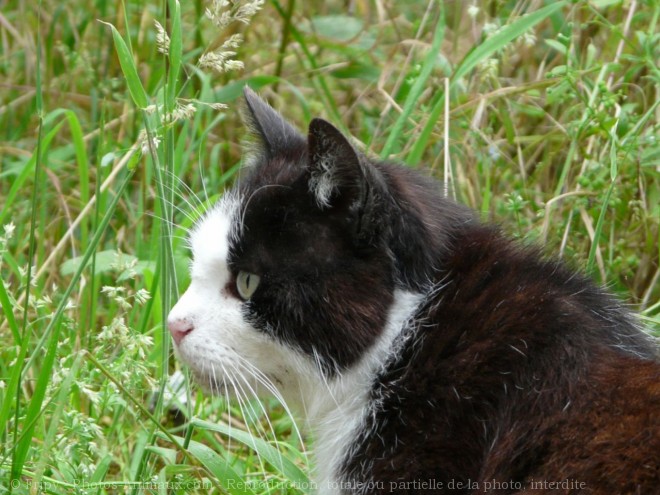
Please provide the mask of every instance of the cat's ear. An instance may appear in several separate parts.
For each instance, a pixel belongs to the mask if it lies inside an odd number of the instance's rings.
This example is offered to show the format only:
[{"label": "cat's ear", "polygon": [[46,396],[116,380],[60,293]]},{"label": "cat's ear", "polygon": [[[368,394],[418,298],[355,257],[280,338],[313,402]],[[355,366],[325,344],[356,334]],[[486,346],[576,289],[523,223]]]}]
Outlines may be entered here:
[{"label": "cat's ear", "polygon": [[308,133],[309,187],[319,206],[349,213],[348,217],[353,221],[353,233],[355,241],[358,245],[371,245],[384,229],[380,205],[385,195],[386,185],[380,172],[352,146],[346,137],[330,123],[321,119],[313,119],[310,124]]},{"label": "cat's ear", "polygon": [[331,124],[323,119],[314,118],[309,125],[308,142],[310,181],[310,190],[315,194],[318,205],[326,207],[335,206],[339,203],[347,205],[358,202],[362,199],[366,182],[358,154],[343,134]]},{"label": "cat's ear", "polygon": [[304,143],[304,137],[276,111],[256,94],[251,88],[245,85],[244,94],[247,110],[244,115],[248,125],[260,140],[267,158],[272,158],[279,155],[284,155],[293,148],[297,147]]}]

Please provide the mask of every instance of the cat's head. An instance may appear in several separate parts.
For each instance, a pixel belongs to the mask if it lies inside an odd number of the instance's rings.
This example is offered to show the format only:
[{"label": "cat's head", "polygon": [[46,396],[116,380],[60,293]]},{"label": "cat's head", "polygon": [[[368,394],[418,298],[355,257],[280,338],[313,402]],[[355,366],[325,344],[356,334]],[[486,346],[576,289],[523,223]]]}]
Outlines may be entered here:
[{"label": "cat's head", "polygon": [[330,379],[355,365],[383,331],[401,275],[391,239],[404,234],[392,232],[393,225],[404,223],[384,170],[369,161],[333,126],[322,119],[312,119],[306,136],[301,134],[253,92],[246,89],[247,120],[258,141],[258,152],[233,190],[229,192],[193,228],[190,237],[192,252],[191,285],[169,314],[168,323],[179,354],[202,384],[220,393],[230,393],[233,386],[258,387],[262,377],[279,388],[295,387],[302,373],[316,373],[322,380]]}]

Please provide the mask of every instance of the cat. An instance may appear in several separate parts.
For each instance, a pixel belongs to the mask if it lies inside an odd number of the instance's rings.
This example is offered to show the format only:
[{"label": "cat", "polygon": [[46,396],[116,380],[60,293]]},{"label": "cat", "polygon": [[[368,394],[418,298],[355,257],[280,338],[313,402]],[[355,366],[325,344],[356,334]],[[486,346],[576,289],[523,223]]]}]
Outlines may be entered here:
[{"label": "cat", "polygon": [[634,317],[609,294],[559,262],[542,257],[538,250],[507,239],[497,227],[481,222],[471,210],[443,196],[437,183],[418,171],[400,165],[374,160],[357,150],[339,130],[325,120],[313,118],[305,137],[251,90],[245,88],[246,120],[258,142],[245,174],[191,229],[191,284],[170,313],[167,323],[179,358],[190,367],[197,382],[212,392],[231,395],[237,386],[261,396],[276,396],[300,410],[312,430],[318,493],[533,493],[660,494],[660,364],[656,343],[641,330]]}]

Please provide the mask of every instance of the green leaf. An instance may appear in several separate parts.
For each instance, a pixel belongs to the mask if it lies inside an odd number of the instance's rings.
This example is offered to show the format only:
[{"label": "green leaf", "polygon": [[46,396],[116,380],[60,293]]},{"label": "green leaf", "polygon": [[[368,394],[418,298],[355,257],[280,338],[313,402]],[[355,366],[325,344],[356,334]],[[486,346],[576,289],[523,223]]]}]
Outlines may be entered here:
[{"label": "green leaf", "polygon": [[364,80],[373,83],[377,82],[381,74],[381,70],[377,67],[373,65],[360,62],[352,61],[346,66],[332,71],[331,74],[338,79],[347,79],[351,78]]},{"label": "green leaf", "polygon": [[623,0],[591,0],[591,4],[596,8],[600,9],[604,9],[611,6],[620,4]]},{"label": "green leaf", "polygon": [[137,107],[143,109],[147,107],[149,103],[148,97],[139,77],[132,54],[126,43],[117,30],[112,24],[100,21],[111,28],[115,47],[123,74],[126,80],[130,94]]},{"label": "green leaf", "polygon": [[164,460],[167,465],[174,465],[176,462],[178,451],[174,449],[164,448],[166,447],[153,446],[149,446],[145,449],[156,454],[160,456]]},{"label": "green leaf", "polygon": [[355,17],[344,15],[329,15],[325,16],[316,16],[311,21],[311,27],[310,31],[314,32],[323,37],[342,42],[346,42],[358,36],[364,28],[363,22]]},{"label": "green leaf", "polygon": [[562,64],[563,65],[558,65],[554,67],[549,71],[548,70],[547,77],[549,78],[560,77],[566,75],[568,71],[568,67],[566,65]]},{"label": "green leaf", "polygon": [[97,466],[92,474],[89,480],[90,483],[100,482],[104,480],[112,462],[115,460],[111,455],[107,454],[97,463]]},{"label": "green leaf", "polygon": [[596,255],[598,250],[599,242],[602,232],[605,217],[607,213],[612,193],[616,184],[616,180],[612,180],[608,189],[603,199],[596,225],[594,231],[594,236],[590,247],[586,269],[588,273],[596,274],[594,268],[596,260]]},{"label": "green leaf", "polygon": [[547,39],[543,42],[551,48],[557,51],[563,55],[566,56],[568,52],[568,47],[562,43],[556,40],[552,39]]},{"label": "green leaf", "polygon": [[[119,252],[115,250],[105,250],[96,254],[95,268],[98,273],[108,272],[113,270],[118,266],[124,266],[137,261],[136,257],[131,255]],[[74,274],[79,268],[83,261],[84,256],[77,256],[79,257],[72,258],[61,264],[60,271],[61,275],[66,276]]]}]

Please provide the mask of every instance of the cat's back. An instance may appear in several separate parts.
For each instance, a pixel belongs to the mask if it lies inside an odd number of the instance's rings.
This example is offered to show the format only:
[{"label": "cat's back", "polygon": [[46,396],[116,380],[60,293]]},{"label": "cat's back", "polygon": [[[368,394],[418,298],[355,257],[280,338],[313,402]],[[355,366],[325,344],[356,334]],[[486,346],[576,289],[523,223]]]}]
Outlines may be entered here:
[{"label": "cat's back", "polygon": [[[407,339],[402,351],[390,361],[373,388],[374,403],[380,404],[351,469],[364,469],[366,459],[388,459],[388,463],[372,462],[370,476],[380,480],[434,480],[435,488],[454,493],[482,493],[486,489],[505,494],[532,488],[539,493],[660,493],[660,367],[655,344],[639,330],[633,318],[610,296],[558,262],[544,260],[537,252],[510,242],[493,227],[467,222],[453,232],[449,250],[444,253],[436,285],[401,338]],[[396,446],[391,453],[383,452],[383,445]],[[400,466],[400,473],[392,472],[392,465]],[[414,492],[414,485],[399,486]]]}]

